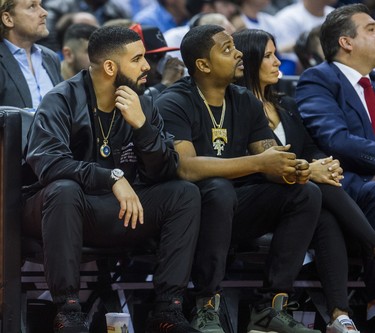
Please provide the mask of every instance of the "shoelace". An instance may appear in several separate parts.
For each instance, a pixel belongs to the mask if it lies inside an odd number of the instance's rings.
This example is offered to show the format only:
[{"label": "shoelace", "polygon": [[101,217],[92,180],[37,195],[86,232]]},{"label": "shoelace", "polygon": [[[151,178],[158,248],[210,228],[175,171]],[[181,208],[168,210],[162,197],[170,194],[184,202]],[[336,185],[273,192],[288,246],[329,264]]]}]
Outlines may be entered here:
[{"label": "shoelace", "polygon": [[279,316],[283,319],[290,322],[291,323],[295,326],[302,325],[302,324],[294,319],[287,311],[294,311],[298,310],[300,306],[298,302],[294,301],[291,301],[293,302],[289,302],[286,306],[284,306],[282,310],[278,311],[277,311]]},{"label": "shoelace", "polygon": [[79,325],[85,327],[87,326],[87,322],[85,317],[82,313],[78,312],[68,312],[66,313],[65,313],[63,318],[64,320],[60,322],[57,322],[56,325],[57,328],[69,327],[73,325]]},{"label": "shoelace", "polygon": [[283,310],[287,310],[294,311],[298,310],[300,306],[298,302],[296,301],[292,301],[288,303],[283,309]]},{"label": "shoelace", "polygon": [[205,308],[201,308],[203,309],[199,309],[197,313],[198,317],[200,320],[199,326],[200,328],[205,327],[208,322],[214,320],[216,316],[218,316],[216,312],[213,310]]}]

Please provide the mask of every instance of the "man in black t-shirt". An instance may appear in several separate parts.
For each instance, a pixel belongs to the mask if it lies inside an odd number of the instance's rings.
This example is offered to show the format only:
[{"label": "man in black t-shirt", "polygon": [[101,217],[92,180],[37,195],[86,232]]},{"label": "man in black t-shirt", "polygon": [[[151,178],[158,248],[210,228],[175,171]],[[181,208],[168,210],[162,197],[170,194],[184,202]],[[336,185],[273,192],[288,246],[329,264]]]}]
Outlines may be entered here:
[{"label": "man in black t-shirt", "polygon": [[165,126],[175,137],[175,148],[180,156],[178,173],[181,178],[195,182],[201,190],[202,204],[201,225],[192,276],[195,288],[197,310],[191,325],[203,332],[223,333],[218,314],[220,302],[220,285],[225,273],[227,252],[231,241],[242,242],[269,232],[274,235],[266,268],[262,302],[255,305],[251,315],[248,331],[279,331],[291,333],[318,332],[305,327],[284,312],[288,295],[293,289],[293,283],[302,265],[305,253],[311,240],[317,223],[321,202],[320,190],[308,180],[310,171],[306,161],[296,159],[293,153],[288,152],[289,146],[276,146],[261,105],[247,89],[230,84],[243,74],[242,53],[235,49],[232,37],[219,26],[205,25],[191,29],[184,38],[181,45],[181,53],[191,78],[184,78],[165,90],[155,101],[165,121]]}]

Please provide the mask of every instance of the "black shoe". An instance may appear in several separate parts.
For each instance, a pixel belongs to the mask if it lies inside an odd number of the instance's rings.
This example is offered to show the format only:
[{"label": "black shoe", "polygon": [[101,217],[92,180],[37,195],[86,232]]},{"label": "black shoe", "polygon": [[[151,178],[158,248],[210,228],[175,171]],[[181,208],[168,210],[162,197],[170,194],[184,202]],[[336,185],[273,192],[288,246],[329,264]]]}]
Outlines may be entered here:
[{"label": "black shoe", "polygon": [[180,300],[173,300],[170,304],[162,309],[158,309],[151,314],[147,321],[146,328],[146,333],[197,333],[201,332],[192,327],[184,316],[182,312],[182,306]]},{"label": "black shoe", "polygon": [[85,315],[81,312],[71,311],[67,312],[59,312],[56,316],[54,322],[54,333],[87,333],[89,332],[87,320]]}]

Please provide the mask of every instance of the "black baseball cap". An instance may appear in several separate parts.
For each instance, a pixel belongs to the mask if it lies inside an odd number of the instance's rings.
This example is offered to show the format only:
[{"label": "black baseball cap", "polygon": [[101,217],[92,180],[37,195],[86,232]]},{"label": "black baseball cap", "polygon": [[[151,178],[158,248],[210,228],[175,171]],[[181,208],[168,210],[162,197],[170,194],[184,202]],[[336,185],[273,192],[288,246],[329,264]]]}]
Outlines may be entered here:
[{"label": "black baseball cap", "polygon": [[168,46],[162,33],[159,28],[152,26],[143,26],[139,24],[135,24],[129,27],[139,34],[144,44],[146,50],[146,54],[166,52],[179,50],[179,47],[168,47]]}]

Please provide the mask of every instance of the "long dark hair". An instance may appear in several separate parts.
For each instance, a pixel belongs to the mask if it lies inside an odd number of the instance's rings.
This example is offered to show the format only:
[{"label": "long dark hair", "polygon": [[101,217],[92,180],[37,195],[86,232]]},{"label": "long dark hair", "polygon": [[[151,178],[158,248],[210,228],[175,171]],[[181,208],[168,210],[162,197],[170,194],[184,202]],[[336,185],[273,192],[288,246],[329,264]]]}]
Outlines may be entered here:
[{"label": "long dark hair", "polygon": [[270,39],[276,46],[274,36],[264,30],[256,29],[245,29],[233,34],[234,43],[237,49],[243,53],[244,72],[244,76],[236,82],[238,85],[245,86],[255,94],[258,98],[262,97],[263,100],[270,102],[276,106],[278,105],[278,94],[274,91],[272,85],[265,86],[264,96],[261,90],[259,74],[267,43]]}]

